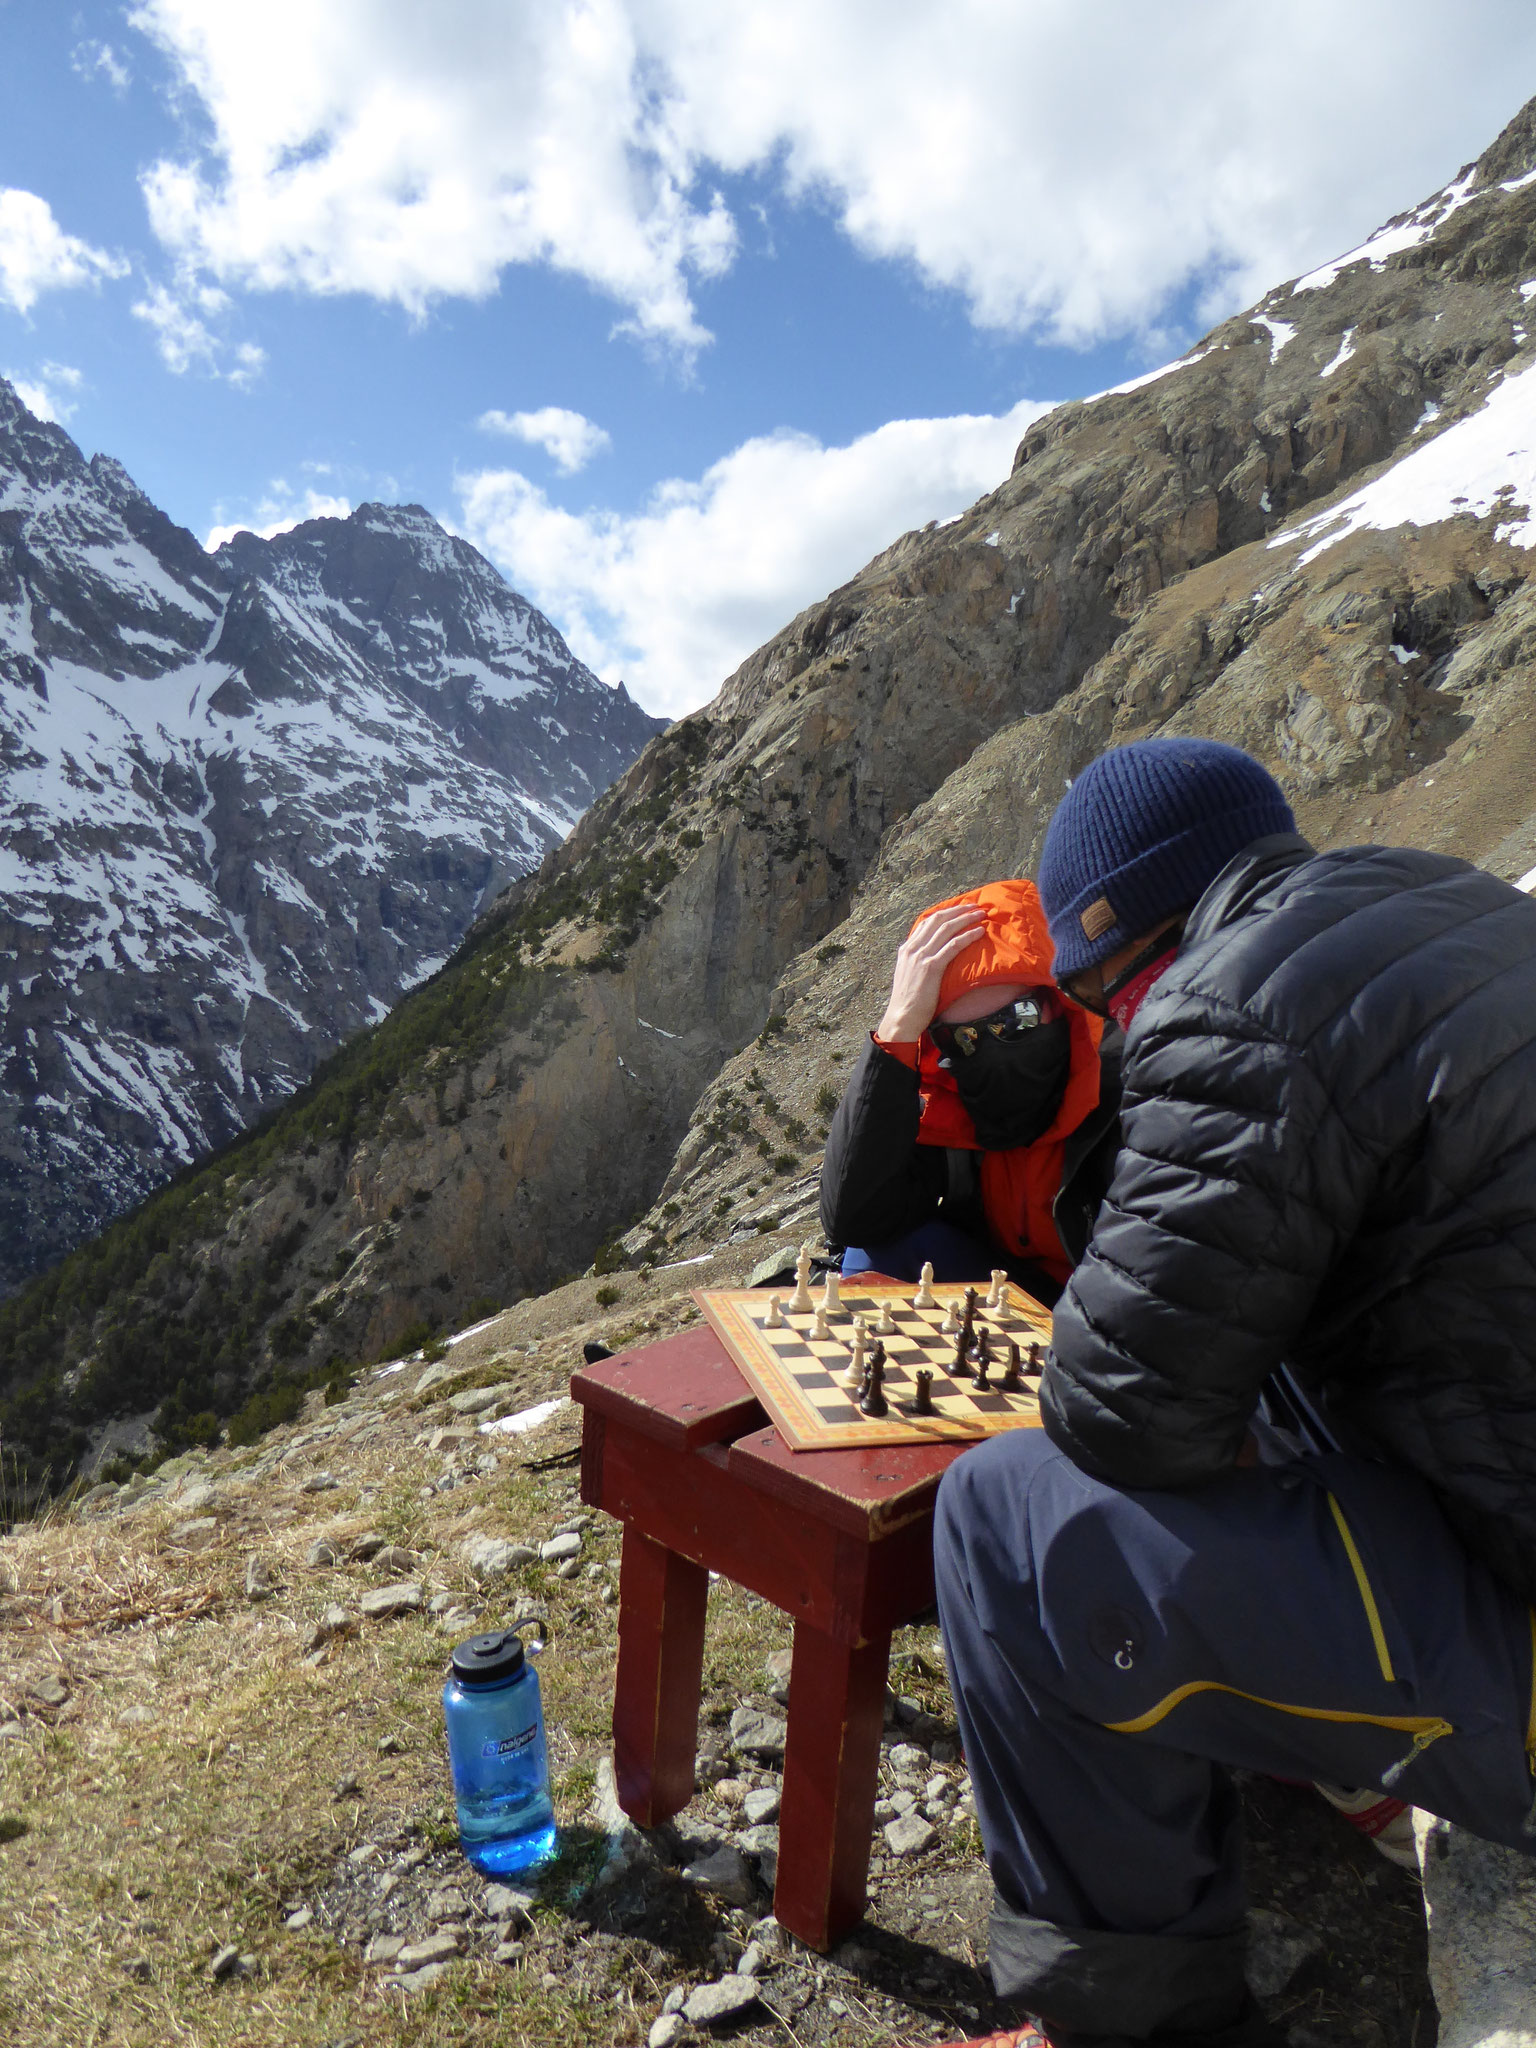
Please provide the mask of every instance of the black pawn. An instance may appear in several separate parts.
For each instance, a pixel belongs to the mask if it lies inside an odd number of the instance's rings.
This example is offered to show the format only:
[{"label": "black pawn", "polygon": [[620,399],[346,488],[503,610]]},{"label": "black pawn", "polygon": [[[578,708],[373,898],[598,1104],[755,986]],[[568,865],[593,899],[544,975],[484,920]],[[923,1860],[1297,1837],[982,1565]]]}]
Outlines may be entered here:
[{"label": "black pawn", "polygon": [[915,1373],[915,1397],[910,1412],[916,1416],[930,1416],[936,1413],[932,1398],[932,1387],[933,1375],[930,1369],[918,1368]]},{"label": "black pawn", "polygon": [[885,1365],[885,1353],[883,1344],[877,1342],[868,1359],[864,1388],[859,1404],[860,1412],[867,1417],[878,1420],[886,1417],[889,1411],[883,1388]]},{"label": "black pawn", "polygon": [[1009,1394],[1022,1391],[1022,1381],[1020,1367],[1020,1351],[1017,1343],[1010,1338],[1007,1342],[1007,1359],[1004,1374],[1000,1384],[1000,1391]]},{"label": "black pawn", "polygon": [[1025,1369],[1030,1376],[1038,1376],[1042,1370],[1041,1345],[1037,1342],[1032,1342],[1029,1348],[1028,1363]]},{"label": "black pawn", "polygon": [[976,1356],[974,1382],[978,1391],[987,1389],[990,1383],[988,1376],[991,1362],[990,1333],[984,1329],[978,1335],[976,1347]]},{"label": "black pawn", "polygon": [[971,1378],[971,1370],[969,1358],[970,1341],[968,1331],[963,1328],[956,1337],[954,1358],[951,1368],[951,1377],[962,1382]]}]

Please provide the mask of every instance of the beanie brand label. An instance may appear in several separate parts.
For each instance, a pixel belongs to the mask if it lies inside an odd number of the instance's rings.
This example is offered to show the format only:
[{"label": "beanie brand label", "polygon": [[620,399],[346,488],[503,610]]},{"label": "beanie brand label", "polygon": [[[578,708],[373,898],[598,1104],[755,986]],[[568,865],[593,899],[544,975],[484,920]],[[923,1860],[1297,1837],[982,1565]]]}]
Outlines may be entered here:
[{"label": "beanie brand label", "polygon": [[1117,914],[1107,899],[1101,896],[1087,906],[1080,914],[1080,922],[1085,938],[1092,942],[1116,924]]}]

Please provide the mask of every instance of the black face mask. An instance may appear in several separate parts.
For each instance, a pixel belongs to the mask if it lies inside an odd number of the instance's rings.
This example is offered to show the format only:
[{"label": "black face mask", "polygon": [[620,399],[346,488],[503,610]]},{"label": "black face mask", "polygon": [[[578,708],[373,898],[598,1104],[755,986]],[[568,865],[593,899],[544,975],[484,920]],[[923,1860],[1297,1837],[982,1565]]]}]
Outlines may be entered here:
[{"label": "black face mask", "polygon": [[1060,1016],[1012,1041],[1001,1041],[984,1034],[971,1056],[954,1058],[947,1069],[954,1079],[962,1102],[971,1117],[978,1143],[986,1150],[1002,1150],[1032,1143],[1049,1127],[1059,1109],[1070,1070],[1070,1022]]}]

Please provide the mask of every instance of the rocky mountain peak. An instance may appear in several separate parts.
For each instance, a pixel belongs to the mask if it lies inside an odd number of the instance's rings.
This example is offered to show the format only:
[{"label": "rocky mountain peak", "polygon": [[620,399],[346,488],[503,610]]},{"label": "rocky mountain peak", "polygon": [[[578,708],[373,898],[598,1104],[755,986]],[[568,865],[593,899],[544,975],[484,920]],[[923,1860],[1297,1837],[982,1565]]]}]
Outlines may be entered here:
[{"label": "rocky mountain peak", "polygon": [[83,456],[63,429],[37,420],[0,381],[0,769],[6,792],[0,848],[0,1288],[27,1275],[292,1092],[327,1054],[448,957],[484,901],[539,860],[659,725],[577,662],[560,636],[470,545],[446,534],[421,507],[365,506],[347,520],[316,520],[269,540],[243,533],[211,556],[149,500],[115,458]]}]

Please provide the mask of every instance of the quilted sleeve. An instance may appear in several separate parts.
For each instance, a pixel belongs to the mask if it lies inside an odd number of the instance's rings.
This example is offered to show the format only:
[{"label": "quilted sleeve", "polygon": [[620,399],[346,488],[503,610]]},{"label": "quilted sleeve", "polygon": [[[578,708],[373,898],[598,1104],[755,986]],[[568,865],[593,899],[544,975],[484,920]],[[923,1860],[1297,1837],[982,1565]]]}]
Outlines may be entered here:
[{"label": "quilted sleeve", "polygon": [[1341,1246],[1353,1234],[1376,1177],[1374,1167],[1303,1054],[1271,1036],[1244,1011],[1174,1001],[1138,1029],[1126,1080],[1122,1149],[1090,1243],[1055,1311],[1052,1355],[1042,1382],[1042,1412],[1047,1433],[1076,1463],[1097,1477],[1131,1487],[1177,1487],[1215,1476],[1234,1465],[1263,1382],[1285,1356]]}]

